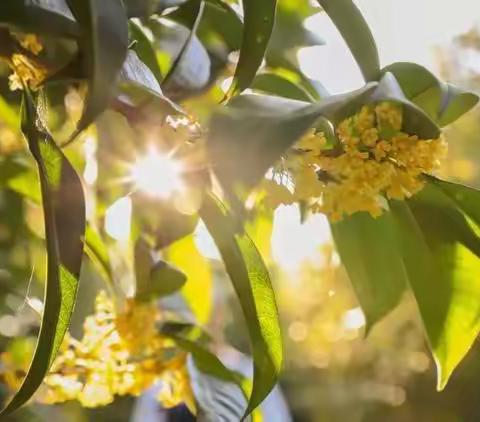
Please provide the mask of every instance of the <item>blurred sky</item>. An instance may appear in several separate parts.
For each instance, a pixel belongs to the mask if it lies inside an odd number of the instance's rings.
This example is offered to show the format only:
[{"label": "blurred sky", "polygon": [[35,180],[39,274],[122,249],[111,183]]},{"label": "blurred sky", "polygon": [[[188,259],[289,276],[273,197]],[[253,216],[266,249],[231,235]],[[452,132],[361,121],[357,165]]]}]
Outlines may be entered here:
[{"label": "blurred sky", "polygon": [[[448,45],[454,36],[466,32],[476,24],[480,24],[480,0],[357,0],[356,2],[370,25],[379,49],[382,66],[395,61],[412,61],[423,65],[434,71],[436,70],[434,47]],[[320,13],[308,19],[305,25],[311,30],[316,32],[326,41],[327,45],[302,49],[299,54],[302,70],[310,77],[320,80],[333,94],[362,86],[361,76],[345,44],[326,14]]]}]

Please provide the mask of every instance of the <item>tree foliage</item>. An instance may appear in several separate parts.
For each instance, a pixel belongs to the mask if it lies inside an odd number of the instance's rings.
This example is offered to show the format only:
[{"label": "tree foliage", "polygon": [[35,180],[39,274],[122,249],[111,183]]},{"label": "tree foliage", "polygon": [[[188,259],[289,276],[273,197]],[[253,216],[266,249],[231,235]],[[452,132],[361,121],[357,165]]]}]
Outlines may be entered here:
[{"label": "tree foliage", "polygon": [[[179,260],[175,247],[186,241],[201,219],[214,241],[241,305],[250,339],[254,373],[251,389],[211,353],[212,340],[199,329],[202,317],[160,321],[158,329],[177,349],[188,355],[188,368],[200,421],[246,419],[277,384],[282,362],[282,342],[275,296],[267,266],[246,230],[252,194],[260,209],[262,193],[276,199],[267,184],[282,198],[277,203],[298,203],[310,212],[323,211],[329,216],[336,245],[370,327],[392,310],[407,290],[413,293],[438,370],[438,388],[442,389],[479,334],[480,301],[476,299],[479,258],[480,193],[475,189],[447,182],[428,174],[436,166],[401,159],[405,141],[418,146],[414,154],[428,154],[426,145],[441,145],[442,129],[476,106],[479,97],[442,81],[425,68],[413,63],[394,63],[381,68],[374,36],[352,0],[318,0],[344,38],[365,79],[365,86],[355,91],[331,96],[300,72],[294,53],[300,46],[322,44],[301,26],[304,19],[319,9],[290,0],[244,0],[240,2],[217,0],[162,1],[82,0],[3,0],[0,10],[0,55],[11,70],[10,85],[20,89],[14,93],[3,91],[1,120],[18,132],[17,108],[21,99],[21,128],[38,170],[7,157],[1,162],[2,186],[18,195],[42,203],[45,222],[45,239],[48,267],[41,326],[35,353],[21,386],[1,414],[12,412],[31,398],[55,362],[74,307],[84,251],[112,292],[118,292],[118,267],[113,258],[118,246],[107,240],[96,216],[86,215],[85,198],[98,200],[98,214],[107,219],[107,204],[123,196],[115,205],[134,214],[134,223],[127,233],[136,288],[127,301],[132,310],[183,292],[185,297],[205,294],[205,284],[198,288],[195,278],[209,278],[209,268],[193,248],[178,249],[187,255]],[[325,211],[330,188],[349,178],[344,169],[332,168],[345,158],[383,169],[377,177],[394,168],[391,178],[410,177],[411,191],[384,184],[375,193],[375,204],[354,209],[347,204],[334,205],[342,212]],[[186,188],[177,200],[160,191],[155,199],[148,196],[179,170],[167,163],[142,179],[138,169],[131,191],[113,188],[108,179],[122,177],[122,163],[134,161],[132,150],[149,149],[145,142],[153,136],[166,144],[168,152],[192,166],[180,176]],[[79,146],[95,133],[98,138],[99,184],[97,192],[77,175]],[[200,96],[218,104],[213,111],[194,108]],[[238,406],[224,406],[219,395],[228,393]],[[309,165],[287,167],[300,157],[310,157]],[[275,177],[294,177],[294,191]],[[227,76],[232,76],[225,95],[218,86]],[[362,115],[377,122],[359,130]],[[381,139],[387,147],[379,159],[375,150]],[[367,130],[376,135],[373,141],[364,140]],[[238,51],[238,59],[232,61],[232,53]],[[282,25],[290,31],[287,40]]]}]

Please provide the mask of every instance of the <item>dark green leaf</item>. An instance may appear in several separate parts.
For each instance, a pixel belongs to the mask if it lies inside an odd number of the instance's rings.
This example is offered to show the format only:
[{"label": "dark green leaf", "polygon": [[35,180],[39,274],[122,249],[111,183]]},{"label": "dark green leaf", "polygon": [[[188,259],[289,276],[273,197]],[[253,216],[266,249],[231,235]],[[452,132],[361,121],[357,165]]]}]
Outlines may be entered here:
[{"label": "dark green leaf", "polygon": [[[204,14],[198,29],[197,34],[202,41],[207,41],[213,38],[219,38],[223,41],[230,51],[239,50],[241,46],[241,42],[243,30],[243,20],[229,4],[219,0],[206,0]],[[166,17],[184,26],[188,27],[192,27],[192,10],[193,0],[189,2],[170,13]]]},{"label": "dark green leaf", "polygon": [[457,208],[454,202],[436,186],[429,183],[422,191],[406,202],[400,201],[391,201],[391,208],[397,223],[399,240],[402,248],[404,261],[410,284],[419,308],[426,332],[437,366],[438,389],[443,389],[454,369],[464,357],[474,342],[480,329],[480,304],[476,299],[480,294],[480,267],[479,252],[480,241],[472,227]]},{"label": "dark green leaf", "polygon": [[367,331],[398,304],[404,292],[407,280],[399,247],[396,241],[396,235],[393,218],[389,212],[385,212],[381,217],[375,218],[366,213],[356,213],[343,219],[339,222],[331,224],[333,237],[342,262],[346,269],[367,320]]},{"label": "dark green leaf", "polygon": [[244,26],[243,37],[239,60],[235,73],[232,84],[227,94],[228,98],[241,92],[250,86],[255,76],[263,61],[273,28],[275,16],[276,0],[243,0],[244,20]]},{"label": "dark green leaf", "polygon": [[265,398],[277,382],[282,360],[282,350],[281,335],[275,298],[267,268],[254,244],[239,224],[238,220],[213,196],[207,196],[200,212],[201,217],[219,249],[224,265],[236,291],[247,323],[252,349],[254,364],[254,372],[253,387],[246,414],[251,413]]},{"label": "dark green leaf", "polygon": [[11,413],[30,399],[42,382],[54,360],[69,324],[75,302],[83,252],[83,240],[85,229],[85,207],[83,191],[80,180],[72,166],[56,145],[50,136],[42,127],[38,127],[38,117],[32,100],[27,92],[24,97],[22,129],[28,141],[30,149],[38,165],[44,213],[48,263],[48,272],[45,293],[43,317],[36,349],[28,372],[19,390],[3,411],[2,415]]},{"label": "dark green leaf", "polygon": [[144,195],[136,194],[133,198],[134,213],[140,220],[143,228],[143,232],[146,232],[153,236],[155,249],[164,249],[171,245],[175,242],[193,233],[198,223],[198,215],[188,215],[180,213],[170,201],[165,201],[149,198]]},{"label": "dark green leaf", "polygon": [[344,39],[359,66],[362,73],[366,81],[374,81],[379,77],[380,69],[379,57],[374,38],[367,23],[359,10],[352,0],[317,0],[333,22]]},{"label": "dark green leaf", "polygon": [[142,301],[146,301],[170,295],[176,292],[182,288],[187,280],[186,275],[174,267],[163,261],[155,262],[152,256],[151,249],[147,243],[141,238],[136,242],[135,249],[135,255],[134,260],[136,280],[136,290],[135,299]]},{"label": "dark green leaf", "polygon": [[[224,380],[216,376],[202,370],[198,365],[199,362],[194,355],[187,361],[191,385],[196,402],[198,422],[237,421],[245,420],[243,417],[247,403],[241,389],[236,383]],[[223,367],[224,371],[229,371],[227,368]],[[216,364],[222,364],[219,360]],[[213,369],[210,365],[208,369]],[[215,369],[220,369],[220,366]],[[247,418],[248,422],[251,419]]]},{"label": "dark green leaf", "polygon": [[83,113],[72,139],[90,124],[108,107],[116,85],[115,82],[125,60],[128,46],[128,22],[122,0],[66,0],[82,29],[81,47],[85,57],[85,72],[88,76],[88,92]]},{"label": "dark green leaf", "polygon": [[186,26],[190,29],[189,35],[187,37],[182,47],[175,58],[172,65],[164,79],[163,84],[167,84],[172,77],[180,66],[184,60],[188,60],[188,55],[196,36],[196,33],[199,26],[202,18],[205,5],[204,1],[200,0],[195,0],[188,4],[192,6],[189,9],[189,21]]},{"label": "dark green leaf", "polygon": [[0,24],[5,24],[12,25],[26,31],[31,31],[35,33],[47,34],[60,36],[77,37],[79,34],[79,28],[65,0],[2,0],[2,4],[0,10]]},{"label": "dark green leaf", "polygon": [[[207,51],[196,35],[194,35],[187,48],[183,53],[182,59],[177,63],[176,68],[169,78],[168,84],[162,84],[162,88],[168,97],[173,98],[181,98],[185,95],[201,91],[210,82],[211,74],[211,61]],[[157,41],[157,48],[161,51],[170,55],[173,59],[179,56],[191,35],[191,30],[187,27],[174,23],[168,26],[162,24],[161,21],[157,21],[151,26]]]},{"label": "dark green leaf", "polygon": [[[173,324],[169,324],[162,329],[162,334],[173,339],[178,346],[185,351],[191,354],[195,362],[197,368],[204,373],[224,381],[236,384],[242,389],[242,383],[243,377],[239,374],[228,369],[217,356],[210,351],[204,343],[209,340],[209,336],[188,324],[174,324],[178,326],[175,328]],[[240,415],[241,417],[246,408],[246,402]]]}]

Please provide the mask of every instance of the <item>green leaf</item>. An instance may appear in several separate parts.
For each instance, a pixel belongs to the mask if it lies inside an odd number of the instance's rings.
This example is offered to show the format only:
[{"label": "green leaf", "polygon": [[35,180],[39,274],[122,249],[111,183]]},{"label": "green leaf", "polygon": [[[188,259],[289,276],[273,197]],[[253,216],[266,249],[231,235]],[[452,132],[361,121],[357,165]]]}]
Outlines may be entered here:
[{"label": "green leaf", "polygon": [[135,249],[134,263],[136,279],[136,291],[135,298],[140,301],[146,301],[170,295],[180,290],[185,284],[187,280],[186,275],[176,268],[162,260],[155,262],[151,253],[151,249],[146,241],[141,238],[136,242]]},{"label": "green leaf", "polygon": [[[207,0],[205,3],[205,10],[200,24],[197,33],[201,40],[206,41],[214,39],[217,44],[219,38],[225,44],[229,51],[240,50],[243,30],[243,22],[242,18],[231,6],[231,5],[220,0]],[[174,11],[164,16],[184,26],[191,27],[191,20],[192,0]]]},{"label": "green leaf", "polygon": [[204,422],[231,421],[251,420],[251,418],[243,418],[247,403],[244,395],[240,387],[235,383],[224,380],[208,373],[202,370],[197,363],[206,363],[196,359],[194,355],[187,360],[187,364],[192,390],[195,398],[197,410],[197,422]]},{"label": "green leaf", "polygon": [[[206,49],[195,34],[188,44],[188,48],[183,50],[182,59],[176,64],[176,68],[169,78],[168,83],[163,83],[162,88],[168,97],[175,99],[182,98],[187,95],[198,92],[205,88],[210,81],[212,64],[210,57]],[[157,41],[156,48],[164,53],[168,54],[173,60],[179,56],[192,34],[191,30],[187,27],[173,22],[168,26],[163,24],[161,20],[152,22],[152,30]]]},{"label": "green leaf", "polygon": [[133,48],[141,60],[150,70],[155,77],[158,83],[160,84],[162,80],[162,73],[157,59],[155,50],[153,46],[153,41],[148,36],[145,29],[140,22],[129,20],[129,27],[131,36],[135,41]]},{"label": "green leaf", "polygon": [[471,92],[465,91],[451,84],[445,84],[444,93],[442,100],[442,106],[439,113],[438,122],[441,127],[446,126],[457,120],[463,115],[469,111],[479,103],[479,96]]},{"label": "green leaf", "polygon": [[[209,340],[209,336],[205,333],[190,325],[166,324],[162,329],[162,334],[174,340],[179,347],[191,354],[198,369],[204,373],[212,376],[224,381],[236,384],[242,389],[243,377],[236,372],[232,371],[225,366],[220,359],[207,348],[204,340]],[[242,416],[246,406],[242,410]]]},{"label": "green leaf", "polygon": [[85,56],[85,72],[88,76],[88,91],[82,116],[77,125],[77,129],[69,141],[73,140],[76,136],[97,118],[108,106],[116,86],[115,82],[125,60],[128,46],[128,22],[122,0],[66,0],[82,29],[81,47]]},{"label": "green leaf", "polygon": [[382,77],[376,89],[370,98],[370,102],[393,101],[403,106],[403,130],[416,135],[422,138],[427,139],[436,138],[440,136],[440,129],[432,119],[419,107],[409,100],[405,95],[401,87],[395,77],[392,73],[387,72]]},{"label": "green leaf", "polygon": [[425,67],[414,63],[402,62],[396,62],[382,69],[382,73],[391,72],[395,76],[406,96],[409,99],[421,108],[441,127],[448,125],[466,113],[478,103],[478,97],[476,94],[462,90],[450,84],[441,81]]},{"label": "green leaf", "polygon": [[75,37],[79,36],[79,28],[65,0],[2,0],[2,5],[0,11],[0,24],[5,24],[14,26],[26,31],[30,31],[36,33],[60,36]]},{"label": "green leaf", "polygon": [[[255,185],[288,148],[321,119],[336,120],[337,116],[355,112],[360,105],[365,102],[375,89],[376,84],[368,84],[362,89],[346,94],[328,97],[316,104],[276,97],[259,95],[243,95],[232,100],[228,107],[221,108],[211,119],[207,146],[211,162],[217,163],[214,169],[220,182],[227,191],[234,192],[239,188],[249,188]],[[230,158],[242,156],[242,160],[234,160]]]},{"label": "green leaf", "polygon": [[268,67],[284,67],[292,70],[298,67],[298,59],[296,54],[299,49],[303,47],[324,45],[325,41],[316,33],[306,28],[304,21],[319,11],[313,2],[302,0],[278,0],[274,26],[266,54],[266,62]]},{"label": "green leaf", "polygon": [[198,408],[198,413],[197,417],[199,421],[212,422],[220,420],[233,421],[241,421],[247,406],[248,390],[246,380],[241,374],[231,370],[225,366],[219,358],[208,349],[205,343],[210,340],[209,336],[194,326],[186,324],[173,324],[169,323],[162,327],[162,334],[174,340],[177,346],[189,353],[188,368],[191,379],[191,384]]},{"label": "green leaf", "polygon": [[180,50],[174,60],[173,63],[163,81],[163,84],[167,85],[170,79],[173,76],[184,60],[188,60],[188,54],[196,37],[196,33],[202,19],[205,6],[204,1],[200,0],[196,0],[188,4],[192,7],[189,8],[189,13],[187,25],[186,25],[190,30],[189,34]]},{"label": "green leaf", "polygon": [[251,87],[252,89],[263,93],[270,94],[301,101],[313,102],[313,99],[311,95],[297,83],[292,82],[286,78],[274,73],[265,72],[256,76]]},{"label": "green leaf", "polygon": [[470,187],[441,180],[433,177],[429,177],[430,182],[439,188],[452,199],[460,210],[477,225],[480,227],[480,190]]},{"label": "green leaf", "polygon": [[27,402],[39,387],[53,362],[68,328],[75,302],[83,252],[83,238],[85,230],[85,207],[83,191],[80,180],[74,169],[50,136],[43,128],[38,126],[38,117],[32,99],[27,91],[24,97],[22,129],[28,141],[29,147],[38,165],[42,195],[46,235],[48,272],[45,293],[43,316],[37,346],[29,370],[19,390],[0,415],[9,414]]},{"label": "green leaf", "polygon": [[400,301],[405,290],[407,280],[400,251],[396,239],[394,220],[389,212],[385,212],[382,216],[375,218],[366,213],[356,213],[343,219],[339,222],[331,224],[332,232],[337,249],[351,281],[367,321],[367,332],[378,321],[395,307]]},{"label": "green leaf", "polygon": [[206,196],[200,213],[201,217],[220,251],[225,268],[233,284],[240,302],[246,321],[249,333],[254,363],[254,372],[253,387],[246,413],[250,413],[265,399],[277,382],[282,360],[282,343],[276,302],[268,271],[256,247],[240,225],[237,219],[214,196]]},{"label": "green leaf", "polygon": [[121,84],[133,84],[141,88],[151,92],[155,95],[163,96],[160,85],[152,72],[146,64],[142,62],[134,50],[129,50],[125,62],[124,62],[119,75],[119,80]]},{"label": "green leaf", "polygon": [[273,30],[277,0],[243,0],[244,22],[244,27],[242,44],[239,59],[232,84],[227,93],[227,99],[241,92],[250,86],[254,79],[256,74],[262,63]]},{"label": "green leaf", "polygon": [[437,115],[442,96],[441,87],[441,82],[428,70],[424,67],[414,63],[402,62],[398,62],[387,66],[382,69],[382,73],[389,72],[393,74],[400,85],[406,97],[423,109],[428,115],[434,119]]},{"label": "green leaf", "polygon": [[444,388],[453,371],[464,357],[474,342],[480,330],[480,303],[476,299],[480,294],[480,259],[480,241],[474,231],[479,227],[472,227],[449,197],[433,184],[429,183],[422,191],[406,202],[402,201],[391,201],[391,209],[397,222],[398,236],[403,252],[403,257],[411,288],[417,302],[429,342],[437,367],[438,390]]},{"label": "green leaf", "polygon": [[91,225],[87,225],[85,236],[85,253],[94,264],[106,282],[112,285],[114,282],[112,269],[107,247],[101,236]]},{"label": "green leaf", "polygon": [[131,196],[133,199],[134,215],[139,219],[143,228],[142,231],[151,234],[154,239],[154,245],[155,249],[164,249],[181,239],[193,233],[198,223],[198,214],[189,215],[183,214],[177,210],[173,204],[169,201],[154,199],[138,193]]},{"label": "green leaf", "polygon": [[321,6],[333,22],[344,39],[361,70],[363,76],[366,81],[374,81],[380,76],[380,67],[378,51],[375,42],[374,38],[367,23],[359,10],[352,0],[317,0]]}]

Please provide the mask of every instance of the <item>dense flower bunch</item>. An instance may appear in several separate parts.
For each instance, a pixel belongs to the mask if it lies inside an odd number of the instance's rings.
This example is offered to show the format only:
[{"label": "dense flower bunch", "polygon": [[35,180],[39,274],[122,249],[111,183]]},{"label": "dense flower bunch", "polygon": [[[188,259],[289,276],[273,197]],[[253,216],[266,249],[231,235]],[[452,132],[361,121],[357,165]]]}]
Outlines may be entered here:
[{"label": "dense flower bunch", "polygon": [[348,215],[361,211],[369,212],[374,217],[381,215],[385,205],[385,198],[402,200],[410,197],[422,189],[424,185],[423,174],[435,172],[446,153],[446,144],[443,138],[425,140],[402,131],[403,116],[401,106],[388,102],[383,102],[376,105],[366,105],[356,114],[342,121],[336,128],[337,142],[334,146],[328,143],[323,133],[311,131],[292,148],[282,162],[274,169],[272,178],[265,184],[277,203],[291,203],[297,201],[305,201],[312,212],[323,212],[333,221],[337,221]]},{"label": "dense flower bunch", "polygon": [[34,89],[38,88],[42,82],[47,78],[47,70],[36,58],[43,50],[43,46],[37,37],[33,34],[25,34],[27,35],[17,36],[22,50],[13,53],[7,61],[13,72],[9,78],[9,86],[12,91],[22,89],[23,87],[23,83]]},{"label": "dense flower bunch", "polygon": [[[113,303],[103,290],[96,298],[95,313],[85,319],[83,338],[79,341],[69,335],[65,337],[61,350],[52,367],[49,375],[45,378],[43,387],[36,396],[38,403],[53,404],[77,399],[84,407],[96,407],[106,405],[114,401],[115,395],[132,395],[137,396],[157,382],[161,382],[161,389],[157,397],[160,403],[165,407],[172,407],[184,402],[194,411],[194,401],[186,368],[186,357],[184,353],[172,352],[172,344],[158,333],[156,326],[161,315],[154,303],[141,303],[128,299],[124,310],[117,312]],[[12,389],[18,388],[18,380],[11,376],[4,379]],[[5,367],[9,366],[8,353],[1,357]]]}]

